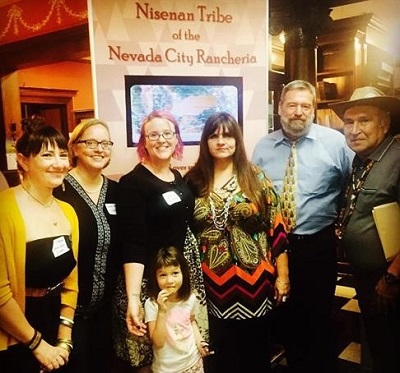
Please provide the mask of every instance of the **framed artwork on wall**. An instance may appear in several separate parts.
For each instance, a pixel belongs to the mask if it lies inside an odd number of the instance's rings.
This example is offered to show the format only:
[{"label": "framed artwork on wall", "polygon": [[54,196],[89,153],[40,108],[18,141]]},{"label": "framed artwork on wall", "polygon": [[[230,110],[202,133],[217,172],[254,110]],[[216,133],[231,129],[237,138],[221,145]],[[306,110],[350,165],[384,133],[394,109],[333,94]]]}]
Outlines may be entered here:
[{"label": "framed artwork on wall", "polygon": [[180,127],[180,131],[183,142],[187,145],[195,145],[199,143],[203,127],[208,117],[213,113],[223,111],[233,115],[241,126],[243,121],[243,88],[242,77],[229,77],[173,76],[140,76],[126,75],[125,80],[126,110],[127,126],[127,147],[136,146],[140,135],[140,126],[144,117],[155,110],[165,110],[171,113],[177,120]]}]

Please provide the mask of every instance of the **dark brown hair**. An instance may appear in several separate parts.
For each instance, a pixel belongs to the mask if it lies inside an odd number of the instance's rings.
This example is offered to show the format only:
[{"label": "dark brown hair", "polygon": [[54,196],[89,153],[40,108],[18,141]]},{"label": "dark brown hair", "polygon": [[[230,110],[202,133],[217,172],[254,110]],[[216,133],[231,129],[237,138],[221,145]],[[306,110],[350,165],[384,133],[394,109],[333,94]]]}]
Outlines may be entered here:
[{"label": "dark brown hair", "polygon": [[234,138],[236,142],[236,149],[233,158],[233,171],[236,175],[239,184],[241,189],[252,201],[256,201],[259,208],[263,210],[262,193],[261,184],[258,178],[259,169],[250,162],[247,157],[241,129],[234,117],[227,113],[223,112],[219,112],[212,115],[207,119],[201,135],[199,155],[197,162],[185,177],[192,189],[196,197],[207,197],[213,188],[214,170],[214,160],[209,150],[208,143],[209,137],[217,130],[222,127],[224,133],[228,134]]},{"label": "dark brown hair", "polygon": [[187,300],[191,293],[190,274],[189,267],[183,253],[176,248],[171,246],[172,247],[163,248],[159,249],[152,263],[150,272],[149,285],[148,291],[151,298],[156,299],[161,289],[158,286],[156,273],[160,268],[169,266],[173,266],[180,267],[182,274],[183,279],[181,288],[178,291],[178,295],[179,299],[183,300]]},{"label": "dark brown hair", "polygon": [[[39,154],[43,148],[56,147],[62,150],[68,150],[67,139],[53,126],[45,124],[44,118],[35,116],[21,120],[23,134],[17,139],[15,146],[17,153],[21,153],[26,157],[35,156]],[[20,166],[19,168],[21,172]]]}]

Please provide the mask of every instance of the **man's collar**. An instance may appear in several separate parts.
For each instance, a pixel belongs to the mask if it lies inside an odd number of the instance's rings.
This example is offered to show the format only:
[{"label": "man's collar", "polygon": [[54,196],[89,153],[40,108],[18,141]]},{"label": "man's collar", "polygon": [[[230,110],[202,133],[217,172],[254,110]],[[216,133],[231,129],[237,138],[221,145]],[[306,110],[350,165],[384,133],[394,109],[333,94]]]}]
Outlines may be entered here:
[{"label": "man's collar", "polygon": [[370,160],[379,161],[384,155],[393,141],[394,141],[394,137],[391,135],[389,135],[385,137],[385,138],[381,143],[366,159],[362,159],[356,154],[353,161],[353,167],[355,166],[359,166]]}]

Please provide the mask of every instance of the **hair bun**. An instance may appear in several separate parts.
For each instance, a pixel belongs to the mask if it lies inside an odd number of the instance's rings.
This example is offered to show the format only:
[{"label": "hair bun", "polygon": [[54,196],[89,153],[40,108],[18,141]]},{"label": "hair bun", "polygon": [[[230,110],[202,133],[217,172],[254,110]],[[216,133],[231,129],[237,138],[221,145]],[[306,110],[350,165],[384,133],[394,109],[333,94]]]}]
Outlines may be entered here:
[{"label": "hair bun", "polygon": [[31,117],[22,119],[21,122],[22,127],[21,127],[23,132],[29,134],[33,133],[41,127],[46,124],[46,119],[40,115],[34,114]]}]

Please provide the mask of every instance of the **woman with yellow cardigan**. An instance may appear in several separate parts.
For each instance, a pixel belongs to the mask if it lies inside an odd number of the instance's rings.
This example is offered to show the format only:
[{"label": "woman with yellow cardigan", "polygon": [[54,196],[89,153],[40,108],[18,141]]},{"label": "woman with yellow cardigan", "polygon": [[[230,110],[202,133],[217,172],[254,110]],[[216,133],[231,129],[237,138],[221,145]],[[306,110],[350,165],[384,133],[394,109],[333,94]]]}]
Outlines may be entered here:
[{"label": "woman with yellow cardigan", "polygon": [[23,122],[23,133],[16,143],[17,160],[21,178],[20,185],[0,192],[0,362],[1,372],[46,372],[55,370],[66,364],[73,347],[71,340],[71,333],[78,292],[76,263],[78,242],[78,220],[74,210],[70,205],[54,198],[52,194],[54,188],[61,184],[69,168],[67,140],[53,127],[32,120]]}]

